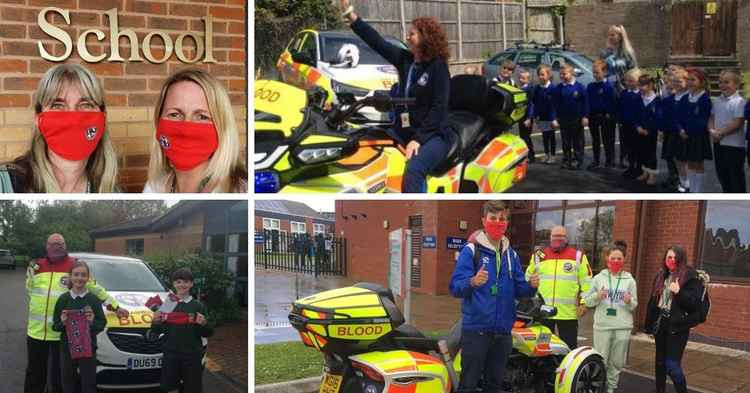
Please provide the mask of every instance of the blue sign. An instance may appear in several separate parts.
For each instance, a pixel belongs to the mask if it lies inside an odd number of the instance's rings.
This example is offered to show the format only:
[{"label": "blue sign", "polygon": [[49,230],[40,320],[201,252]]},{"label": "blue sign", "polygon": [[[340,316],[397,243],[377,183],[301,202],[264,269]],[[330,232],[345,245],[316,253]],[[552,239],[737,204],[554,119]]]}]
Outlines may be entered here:
[{"label": "blue sign", "polygon": [[264,234],[260,233],[261,234],[257,233],[255,235],[255,244],[263,244],[265,240],[264,238]]},{"label": "blue sign", "polygon": [[422,247],[425,248],[436,248],[437,243],[436,236],[423,236],[423,242]]},{"label": "blue sign", "polygon": [[460,249],[465,244],[467,240],[466,238],[452,237],[447,237],[447,248],[450,249]]}]

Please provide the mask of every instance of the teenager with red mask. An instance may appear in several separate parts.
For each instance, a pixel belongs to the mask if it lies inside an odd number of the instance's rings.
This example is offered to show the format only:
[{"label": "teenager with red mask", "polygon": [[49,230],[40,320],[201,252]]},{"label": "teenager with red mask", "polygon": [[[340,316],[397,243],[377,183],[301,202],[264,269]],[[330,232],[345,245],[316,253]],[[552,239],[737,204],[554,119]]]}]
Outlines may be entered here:
[{"label": "teenager with red mask", "polygon": [[155,126],[155,135],[151,150],[148,180],[143,192],[167,192],[171,193],[202,192],[229,193],[247,192],[247,171],[240,156],[240,145],[237,127],[229,97],[225,89],[219,81],[206,72],[199,69],[190,68],[181,70],[168,77],[163,86],[154,112]]},{"label": "teenager with red mask", "polygon": [[657,393],[664,393],[666,386],[666,376],[669,375],[673,382],[677,393],[687,393],[687,383],[681,362],[691,329],[695,324],[692,319],[688,318],[689,314],[697,309],[700,303],[701,289],[701,283],[695,270],[687,264],[686,252],[682,246],[673,246],[666,251],[662,268],[656,275],[647,309],[645,331],[654,337],[656,346],[655,355],[655,381]]},{"label": "teenager with red mask", "polygon": [[[483,207],[483,224],[484,230],[476,234],[473,241],[465,246],[460,253],[450,283],[450,291],[453,296],[462,299],[461,346],[462,344],[461,375],[458,391],[462,393],[475,392],[480,381],[483,377],[483,392],[493,392],[501,390],[506,363],[512,349],[511,330],[516,317],[516,299],[534,296],[539,283],[539,277],[535,275],[527,281],[524,277],[518,254],[510,246],[510,242],[506,235],[509,219],[509,209],[503,201],[487,201]],[[479,253],[478,266],[475,266],[475,253]]]},{"label": "teenager with red mask", "polygon": [[[33,260],[27,269],[26,290],[29,298],[27,330],[27,353],[28,361],[26,370],[24,393],[58,393],[62,391],[60,367],[60,332],[53,330],[53,312],[58,299],[68,290],[71,269],[76,260],[68,255],[65,239],[59,234],[51,234],[47,240],[45,257]],[[129,314],[127,310],[120,308],[116,300],[109,295],[105,289],[96,284],[94,280],[89,280],[85,285],[86,290],[108,306],[108,309],[114,310],[119,318],[127,318]]]},{"label": "teenager with red mask", "polygon": [[622,241],[616,241],[607,254],[607,268],[603,270],[593,278],[590,290],[584,297],[586,307],[595,308],[594,319],[594,348],[602,355],[607,366],[607,393],[613,393],[617,388],[620,374],[626,363],[630,337],[633,326],[633,313],[637,306],[637,283],[630,273],[623,270],[626,253],[626,243]]},{"label": "teenager with red mask", "polygon": [[527,278],[533,274],[539,274],[541,278],[539,292],[547,304],[554,306],[558,311],[555,316],[542,322],[554,332],[556,326],[559,337],[568,345],[571,350],[577,348],[578,326],[578,318],[583,316],[586,312],[586,307],[581,295],[589,291],[592,273],[587,258],[583,252],[568,244],[566,228],[562,226],[556,226],[551,229],[550,236],[550,246],[533,254],[526,272]]},{"label": "teenager with red mask", "polygon": [[106,126],[106,113],[105,96],[98,79],[86,68],[77,64],[61,64],[49,69],[41,78],[33,98],[34,120],[30,150],[13,161],[0,166],[0,193],[55,193],[59,192],[90,193],[98,192],[105,193],[116,192],[117,160]]}]

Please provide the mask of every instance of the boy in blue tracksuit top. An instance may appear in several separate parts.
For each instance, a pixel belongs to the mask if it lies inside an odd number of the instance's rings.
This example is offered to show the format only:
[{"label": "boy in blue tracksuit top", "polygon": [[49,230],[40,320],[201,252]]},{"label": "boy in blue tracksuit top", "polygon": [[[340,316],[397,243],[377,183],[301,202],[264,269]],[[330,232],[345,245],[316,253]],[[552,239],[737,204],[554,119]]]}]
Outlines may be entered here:
[{"label": "boy in blue tracksuit top", "polygon": [[[484,230],[477,234],[474,241],[463,248],[460,254],[450,282],[450,290],[453,297],[462,298],[462,332],[461,341],[462,347],[461,374],[458,392],[462,393],[475,392],[480,379],[484,376],[483,391],[494,392],[502,389],[503,376],[507,360],[512,350],[512,338],[510,334],[516,315],[516,299],[534,296],[539,283],[538,275],[532,276],[528,283],[525,278],[518,254],[510,247],[508,238],[504,236],[508,223],[509,207],[502,201],[488,201],[483,208],[483,222]],[[475,252],[479,253],[477,263],[479,267],[475,268]]]},{"label": "boy in blue tracksuit top", "polygon": [[626,90],[622,91],[620,95],[618,109],[618,118],[620,125],[620,133],[621,151],[620,162],[622,167],[623,161],[623,153],[627,156],[629,165],[627,170],[622,175],[628,178],[635,178],[640,174],[640,170],[637,169],[635,151],[636,126],[637,114],[639,113],[642,102],[638,88],[638,80],[641,72],[637,69],[632,69],[625,74],[625,82]]},{"label": "boy in blue tracksuit top", "polygon": [[556,86],[553,97],[558,122],[562,135],[564,161],[561,168],[574,169],[581,169],[584,161],[584,137],[583,128],[588,126],[589,105],[586,89],[580,83],[575,80],[573,67],[568,63],[561,67],[560,73],[561,83]]},{"label": "boy in blue tracksuit top", "polygon": [[590,83],[587,87],[587,92],[589,100],[590,112],[589,126],[592,138],[593,152],[593,162],[588,169],[595,169],[600,166],[600,147],[603,143],[606,167],[610,168],[614,166],[615,119],[616,108],[615,95],[615,90],[610,81],[606,79],[606,73],[607,65],[603,60],[597,59],[593,64],[592,68],[595,81]]},{"label": "boy in blue tracksuit top", "polygon": [[556,112],[553,104],[552,93],[554,90],[554,86],[551,82],[551,70],[549,66],[542,64],[537,69],[537,73],[539,80],[539,84],[534,87],[530,95],[530,103],[528,109],[528,118],[526,121],[526,127],[532,127],[532,123],[535,123],[538,130],[542,132],[545,155],[544,163],[549,164],[553,163],[556,150],[556,144],[555,131],[553,126],[553,122],[556,118]]},{"label": "boy in blue tracksuit top", "polygon": [[657,169],[657,160],[656,155],[658,135],[660,129],[662,125],[662,111],[661,98],[655,93],[655,79],[648,74],[644,74],[639,78],[640,96],[642,103],[636,121],[636,127],[637,133],[635,145],[637,149],[636,155],[638,168],[641,172],[637,180],[645,181],[650,185],[654,185],[656,181]]}]

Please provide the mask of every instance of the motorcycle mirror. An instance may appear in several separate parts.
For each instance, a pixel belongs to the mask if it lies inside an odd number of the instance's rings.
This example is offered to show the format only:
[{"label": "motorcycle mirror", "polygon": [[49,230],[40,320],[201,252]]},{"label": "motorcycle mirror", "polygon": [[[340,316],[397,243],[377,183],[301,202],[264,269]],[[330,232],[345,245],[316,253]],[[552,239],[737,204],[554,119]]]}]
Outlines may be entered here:
[{"label": "motorcycle mirror", "polygon": [[379,112],[383,113],[391,111],[393,108],[389,91],[382,90],[378,90],[373,93],[373,107]]}]

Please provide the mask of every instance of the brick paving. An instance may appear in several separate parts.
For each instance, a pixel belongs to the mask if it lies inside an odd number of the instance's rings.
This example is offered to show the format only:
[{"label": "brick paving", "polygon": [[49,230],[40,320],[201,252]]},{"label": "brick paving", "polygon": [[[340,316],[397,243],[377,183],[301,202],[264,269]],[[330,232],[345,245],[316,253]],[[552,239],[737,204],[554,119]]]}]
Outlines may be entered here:
[{"label": "brick paving", "polygon": [[248,325],[246,314],[243,319],[238,322],[228,323],[216,328],[213,335],[209,340],[209,349],[206,362],[206,368],[210,371],[229,379],[232,383],[248,388],[248,342],[247,333]]}]

